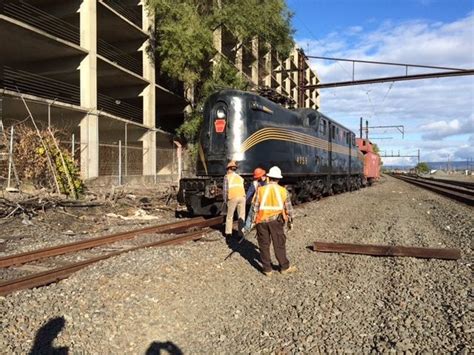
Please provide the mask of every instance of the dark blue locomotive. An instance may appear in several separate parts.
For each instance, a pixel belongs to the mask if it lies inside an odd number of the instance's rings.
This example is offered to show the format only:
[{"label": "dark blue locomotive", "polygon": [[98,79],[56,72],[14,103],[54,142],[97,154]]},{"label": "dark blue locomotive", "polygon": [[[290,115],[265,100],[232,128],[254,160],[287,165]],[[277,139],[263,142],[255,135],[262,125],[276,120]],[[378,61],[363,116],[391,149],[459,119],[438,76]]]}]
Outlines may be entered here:
[{"label": "dark blue locomotive", "polygon": [[363,172],[363,156],[356,145],[354,133],[321,113],[311,109],[290,110],[254,93],[234,90],[223,90],[211,95],[204,108],[204,120],[201,131],[198,151],[197,178],[181,179],[178,200],[186,205],[191,212],[198,215],[214,215],[220,213],[222,202],[221,188],[226,165],[229,160],[236,160],[240,166],[238,172],[247,182],[251,181],[253,170],[258,167],[268,169],[275,165],[281,168],[284,178],[282,182],[290,192],[294,203],[304,202],[326,195],[360,188],[365,182]]}]

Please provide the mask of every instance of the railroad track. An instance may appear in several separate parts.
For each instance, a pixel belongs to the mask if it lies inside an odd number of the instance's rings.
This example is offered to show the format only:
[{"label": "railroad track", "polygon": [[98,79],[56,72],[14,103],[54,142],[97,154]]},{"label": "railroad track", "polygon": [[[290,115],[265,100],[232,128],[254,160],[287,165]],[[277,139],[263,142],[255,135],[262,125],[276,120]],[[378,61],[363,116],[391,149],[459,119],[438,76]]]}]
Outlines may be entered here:
[{"label": "railroad track", "polygon": [[423,179],[423,180],[439,182],[446,183],[451,185],[455,185],[467,188],[468,189],[474,190],[474,183],[472,182],[455,180],[443,179],[428,177],[419,177],[419,179]]},{"label": "railroad track", "polygon": [[406,182],[432,191],[437,193],[467,204],[474,207],[474,188],[471,183],[466,183],[457,181],[447,180],[440,180],[421,178],[414,177],[402,175],[393,174],[391,176]]},{"label": "railroad track", "polygon": [[[32,274],[22,277],[0,283],[0,297],[18,290],[42,286],[56,282],[69,276],[73,273],[94,263],[125,253],[143,248],[164,246],[180,244],[187,241],[200,239],[204,235],[210,231],[210,227],[221,224],[224,219],[223,215],[209,219],[199,217],[188,220],[171,223],[134,230],[80,241],[8,256],[0,258],[0,267],[5,268],[55,256],[73,253],[87,249],[95,248],[100,246],[134,238],[140,235],[154,233],[183,233],[177,236],[139,245],[67,265],[49,270]],[[198,230],[188,231],[192,229]]]}]

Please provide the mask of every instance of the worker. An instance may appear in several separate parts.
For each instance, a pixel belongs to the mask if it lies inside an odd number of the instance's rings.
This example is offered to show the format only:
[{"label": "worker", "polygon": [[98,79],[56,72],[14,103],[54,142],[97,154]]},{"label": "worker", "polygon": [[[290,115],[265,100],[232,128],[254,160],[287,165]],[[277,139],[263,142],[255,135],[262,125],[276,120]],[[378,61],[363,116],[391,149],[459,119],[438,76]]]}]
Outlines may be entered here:
[{"label": "worker", "polygon": [[292,226],[293,212],[289,192],[277,183],[282,179],[281,171],[276,165],[268,171],[269,184],[258,188],[257,195],[252,207],[255,215],[255,220],[257,232],[257,239],[260,251],[260,256],[263,268],[263,273],[267,276],[271,276],[272,272],[270,249],[270,244],[273,242],[274,251],[280,267],[281,274],[286,274],[294,272],[297,270],[295,266],[291,266],[286,254],[286,236],[284,232],[284,226],[286,221],[290,230]]},{"label": "worker", "polygon": [[[258,188],[267,184],[267,179],[265,170],[261,168],[255,168],[253,175],[253,181],[248,190],[246,196],[246,201],[247,205],[251,205],[256,195]],[[244,235],[248,233],[252,228],[254,214],[252,208],[250,208],[249,213],[247,217],[243,231]]]},{"label": "worker", "polygon": [[245,198],[244,179],[236,173],[238,167],[235,161],[230,161],[227,165],[227,173],[224,177],[223,188],[223,198],[227,205],[227,211],[225,229],[225,233],[228,238],[232,235],[232,230],[234,214],[237,209],[238,217],[238,229],[239,235],[242,235],[242,230],[245,219]]}]

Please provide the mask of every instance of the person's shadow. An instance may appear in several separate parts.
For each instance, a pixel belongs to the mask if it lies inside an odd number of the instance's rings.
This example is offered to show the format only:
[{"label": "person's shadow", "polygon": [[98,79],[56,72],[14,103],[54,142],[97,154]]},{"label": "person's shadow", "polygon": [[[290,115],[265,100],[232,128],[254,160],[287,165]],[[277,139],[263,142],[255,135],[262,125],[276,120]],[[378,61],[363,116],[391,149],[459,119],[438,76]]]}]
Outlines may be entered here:
[{"label": "person's shadow", "polygon": [[146,351],[145,355],[161,355],[166,353],[170,355],[183,355],[183,352],[181,350],[177,345],[172,342],[168,341],[164,342],[159,342],[155,341],[151,343],[149,347]]},{"label": "person's shadow", "polygon": [[234,232],[231,238],[227,238],[226,241],[227,246],[232,250],[230,254],[227,255],[226,259],[230,258],[233,254],[237,253],[249,263],[253,267],[260,272],[264,272],[260,262],[260,255],[258,247],[253,243],[246,238],[245,238],[239,243],[240,236],[239,236]]},{"label": "person's shadow", "polygon": [[70,352],[68,347],[61,347],[57,348],[53,347],[53,342],[58,335],[64,327],[66,322],[63,316],[51,319],[38,330],[36,334],[34,343],[28,355],[46,354],[51,355],[66,355]]}]

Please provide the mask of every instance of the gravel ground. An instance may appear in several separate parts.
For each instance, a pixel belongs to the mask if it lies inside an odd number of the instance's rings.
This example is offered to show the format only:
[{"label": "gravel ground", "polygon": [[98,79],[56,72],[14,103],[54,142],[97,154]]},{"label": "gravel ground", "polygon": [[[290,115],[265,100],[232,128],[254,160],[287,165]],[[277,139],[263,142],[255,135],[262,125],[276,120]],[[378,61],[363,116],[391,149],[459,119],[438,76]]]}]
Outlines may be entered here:
[{"label": "gravel ground", "polygon": [[[295,226],[288,236],[288,255],[299,271],[292,275],[273,274],[269,279],[260,273],[255,239],[251,238],[238,247],[228,246],[216,231],[204,241],[172,247],[137,251],[96,264],[59,283],[38,289],[22,291],[0,299],[1,321],[0,349],[6,353],[24,353],[30,350],[68,350],[72,353],[108,353],[159,354],[164,348],[173,354],[188,353],[296,353],[420,351],[460,352],[466,354],[473,351],[472,260],[471,244],[474,233],[473,209],[392,178],[384,178],[382,182],[370,188],[331,197],[299,208]],[[315,240],[438,247],[454,247],[462,249],[462,259],[457,261],[428,260],[409,258],[389,258],[352,255],[315,253],[308,248]],[[237,251],[226,260],[231,247]]]}]

